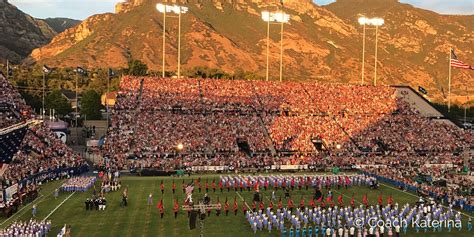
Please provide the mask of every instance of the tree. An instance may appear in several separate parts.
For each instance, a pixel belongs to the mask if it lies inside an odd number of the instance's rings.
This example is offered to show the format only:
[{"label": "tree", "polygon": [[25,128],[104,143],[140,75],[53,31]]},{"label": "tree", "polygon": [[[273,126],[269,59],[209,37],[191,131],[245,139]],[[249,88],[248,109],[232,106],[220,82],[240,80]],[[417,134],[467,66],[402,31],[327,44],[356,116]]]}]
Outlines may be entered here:
[{"label": "tree", "polygon": [[39,112],[42,107],[42,103],[41,98],[33,94],[31,94],[25,91],[20,91],[20,93],[22,97],[25,101],[27,105],[28,105],[35,111],[39,113]]},{"label": "tree", "polygon": [[100,94],[93,90],[89,90],[85,92],[84,92],[82,96],[81,105],[81,114],[85,115],[88,119],[93,120],[97,120],[103,118],[100,110],[104,107],[101,105],[101,101]]},{"label": "tree", "polygon": [[131,60],[128,64],[128,75],[139,76],[146,76],[148,72],[148,67],[146,64],[139,60]]},{"label": "tree", "polygon": [[56,114],[61,115],[59,116],[64,116],[72,112],[72,108],[71,105],[66,98],[64,98],[59,90],[54,90],[54,91],[48,94],[47,95],[45,99],[45,105],[46,109],[45,114],[48,114],[50,109],[54,109]]}]

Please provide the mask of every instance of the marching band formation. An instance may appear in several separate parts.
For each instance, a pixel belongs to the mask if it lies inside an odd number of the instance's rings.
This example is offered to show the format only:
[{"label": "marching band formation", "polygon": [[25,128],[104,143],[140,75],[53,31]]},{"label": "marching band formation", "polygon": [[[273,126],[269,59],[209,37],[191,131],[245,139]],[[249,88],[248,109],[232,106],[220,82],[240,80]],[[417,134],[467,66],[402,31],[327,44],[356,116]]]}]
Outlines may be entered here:
[{"label": "marching band formation", "polygon": [[0,237],[25,236],[23,237],[45,237],[47,234],[51,229],[51,221],[42,221],[30,220],[28,221],[21,221],[15,222],[8,227],[8,228],[1,230],[0,231]]},{"label": "marching band formation", "polygon": [[94,185],[95,181],[96,181],[96,177],[90,176],[81,176],[79,177],[75,177],[71,178],[61,185],[60,189],[63,191],[68,192],[85,192]]},{"label": "marching band formation", "polygon": [[[393,205],[364,207],[363,205],[354,208],[350,206],[329,208],[327,209],[319,207],[312,208],[304,207],[293,211],[286,207],[277,209],[275,213],[269,206],[266,210],[250,211],[246,212],[246,218],[255,234],[258,231],[279,231],[282,237],[319,236],[365,236],[394,236],[398,236],[402,233],[407,233],[407,229],[410,227],[415,229],[416,233],[440,232],[444,229],[450,232],[454,229],[461,230],[461,212],[454,211],[451,207],[444,207],[439,204],[421,204],[417,206],[411,206],[407,204],[400,206],[397,203]],[[470,218],[466,227],[470,232],[472,229],[472,223]]]},{"label": "marching band formation", "polygon": [[352,186],[375,186],[377,182],[376,178],[365,175],[310,175],[290,176],[286,175],[252,176],[244,176],[241,175],[237,176],[221,176],[219,185],[227,188],[242,189],[247,189],[254,188],[256,191],[260,186],[266,190],[271,186],[275,190],[280,188],[284,189],[287,188],[296,189],[294,188],[302,189],[303,187],[307,190],[309,188],[324,188],[328,189],[332,187],[336,187],[341,188],[341,187],[348,188]]}]

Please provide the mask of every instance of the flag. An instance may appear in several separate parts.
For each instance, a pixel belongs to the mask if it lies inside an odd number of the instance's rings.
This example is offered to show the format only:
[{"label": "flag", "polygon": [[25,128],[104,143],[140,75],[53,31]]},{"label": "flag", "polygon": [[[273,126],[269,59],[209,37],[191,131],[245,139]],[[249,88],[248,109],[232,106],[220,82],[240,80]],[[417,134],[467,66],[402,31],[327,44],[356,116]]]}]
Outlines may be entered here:
[{"label": "flag", "polygon": [[455,50],[451,50],[451,58],[450,63],[451,67],[474,70],[474,67],[471,66],[458,59],[454,51]]},{"label": "flag", "polygon": [[351,206],[354,207],[355,205],[355,200],[354,195],[353,195],[350,202]]},{"label": "flag", "polygon": [[48,65],[43,65],[42,71],[44,72],[42,73],[48,74],[52,72],[52,69],[47,66]]},{"label": "flag", "polygon": [[418,90],[419,92],[426,95],[427,94],[428,94],[427,90],[424,88],[420,86],[419,85]]},{"label": "flag", "polygon": [[378,203],[379,205],[383,205],[383,198],[381,193],[378,197]]},{"label": "flag", "polygon": [[77,67],[75,71],[83,76],[87,76],[87,70],[85,70],[85,69],[81,67]]},{"label": "flag", "polygon": [[115,77],[116,75],[112,68],[109,68],[108,71],[108,76],[111,77]]},{"label": "flag", "polygon": [[187,195],[188,195],[193,192],[194,188],[194,186],[192,185],[188,185],[185,190],[186,194]]},{"label": "flag", "polygon": [[7,76],[9,76],[9,77],[13,76],[13,69],[10,65],[8,59],[7,61]]}]

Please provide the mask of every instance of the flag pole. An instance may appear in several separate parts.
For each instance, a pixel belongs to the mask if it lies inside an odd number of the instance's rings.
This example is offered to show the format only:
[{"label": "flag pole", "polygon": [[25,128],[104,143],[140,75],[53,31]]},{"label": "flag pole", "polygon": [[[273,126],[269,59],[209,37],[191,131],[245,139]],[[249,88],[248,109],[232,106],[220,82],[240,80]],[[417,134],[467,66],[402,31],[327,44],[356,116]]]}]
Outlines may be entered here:
[{"label": "flag pole", "polygon": [[466,91],[466,101],[464,105],[464,123],[467,123],[467,116],[466,118],[467,112],[467,108],[469,101],[469,96],[467,88],[467,85],[465,89]]},{"label": "flag pole", "polygon": [[282,82],[283,78],[283,47],[284,27],[284,23],[282,20],[281,25],[281,31],[280,48],[280,82]]},{"label": "flag pole", "polygon": [[181,77],[181,21],[182,9],[183,8],[179,7],[179,13],[178,17],[179,22],[178,23],[178,70],[177,74],[179,80]]},{"label": "flag pole", "polygon": [[377,84],[377,65],[378,49],[378,25],[376,25],[375,30],[375,34],[376,38],[375,43],[375,62],[374,69],[375,67],[374,74],[374,86],[378,85]]},{"label": "flag pole", "polygon": [[111,73],[110,69],[108,69],[107,76],[107,92],[105,97],[106,109],[106,120],[107,118],[106,127],[106,133],[107,133],[109,126],[109,111],[108,98],[110,91],[110,81]]},{"label": "flag pole", "polygon": [[270,29],[270,19],[268,19],[267,24],[267,38],[266,55],[266,81],[270,80],[269,79],[269,43],[270,37],[269,39]]},{"label": "flag pole", "polygon": [[7,70],[6,73],[6,78],[8,82],[9,76],[9,70],[10,72],[9,65],[9,61],[7,58],[6,65]]},{"label": "flag pole", "polygon": [[365,84],[364,83],[365,63],[365,44],[366,28],[366,24],[364,24],[363,27],[363,45],[362,62],[362,66],[361,85]]},{"label": "flag pole", "polygon": [[42,118],[44,121],[45,109],[45,73],[43,69],[43,80],[42,95]]},{"label": "flag pole", "polygon": [[448,112],[450,112],[451,102],[451,67],[452,53],[452,49],[450,46],[449,57],[449,65],[448,82]]},{"label": "flag pole", "polygon": [[165,9],[163,12],[163,53],[162,58],[163,56],[162,63],[162,77],[165,78],[165,65],[166,47],[166,14],[166,6]]}]

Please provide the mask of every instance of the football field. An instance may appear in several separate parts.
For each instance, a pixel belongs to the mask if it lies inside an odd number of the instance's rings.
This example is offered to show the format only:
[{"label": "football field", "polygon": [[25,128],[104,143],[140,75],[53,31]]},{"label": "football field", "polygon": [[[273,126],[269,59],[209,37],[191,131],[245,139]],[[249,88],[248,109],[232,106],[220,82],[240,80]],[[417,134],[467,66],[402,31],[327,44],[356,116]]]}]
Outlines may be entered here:
[{"label": "football field", "polygon": [[[121,176],[122,189],[128,188],[128,207],[121,207],[122,192],[118,191],[104,194],[107,200],[107,207],[105,211],[86,211],[84,201],[92,196],[93,189],[83,193],[78,192],[72,193],[62,192],[56,200],[52,192],[65,181],[54,181],[43,185],[38,198],[32,203],[20,208],[18,212],[8,219],[4,218],[0,220],[3,229],[15,220],[27,220],[32,218],[31,206],[36,203],[38,207],[37,220],[50,219],[53,227],[48,236],[55,236],[65,224],[71,225],[71,236],[97,237],[133,236],[200,236],[202,230],[205,236],[234,236],[238,237],[251,236],[282,236],[276,229],[271,234],[266,231],[259,231],[254,234],[242,211],[242,200],[245,199],[250,206],[253,198],[253,191],[235,191],[231,189],[229,193],[225,187],[223,193],[217,188],[215,193],[210,186],[208,194],[214,204],[218,197],[223,207],[226,197],[231,208],[227,217],[223,209],[220,216],[216,216],[216,211],[212,211],[211,216],[205,219],[203,230],[199,219],[195,230],[189,230],[188,220],[186,211],[180,211],[177,218],[174,218],[173,209],[175,198],[182,205],[185,195],[182,190],[182,182],[189,183],[194,179],[201,178],[201,183],[209,182],[209,185],[214,179],[217,185],[219,179],[218,175],[196,175],[182,178]],[[346,189],[333,189],[334,196],[343,195],[345,205],[349,205],[352,196],[354,196],[356,206],[361,204],[363,195],[367,195],[370,204],[376,205],[378,196],[382,193],[384,200],[384,205],[389,194],[393,196],[394,201],[402,205],[406,203],[414,204],[418,199],[414,194],[404,192],[388,185],[381,183],[379,190],[372,190],[367,187],[363,186]],[[466,231],[467,216],[463,215],[463,229],[460,231],[454,228],[451,232],[445,231],[433,233],[430,229],[426,234],[423,230],[418,233],[409,228],[406,236],[459,236],[472,237],[474,233]],[[296,189],[290,193],[295,205],[299,206],[300,200],[304,196],[307,206],[314,190],[303,190]],[[163,198],[165,210],[164,218],[162,220],[156,205]],[[193,195],[194,201],[204,197],[205,190],[203,186],[201,194],[196,187]],[[283,190],[279,189],[276,193],[277,200],[273,202],[276,208],[280,195],[283,200],[283,205],[286,206]],[[272,191],[261,189],[267,207]],[[234,198],[237,198],[239,209],[236,216],[233,212],[233,206]],[[150,192],[153,196],[153,205],[147,205],[147,199]],[[160,189],[161,180],[165,186],[165,191],[163,196]],[[173,180],[176,184],[176,192],[174,195],[171,188]],[[100,191],[100,183],[96,182],[96,188]]]}]

